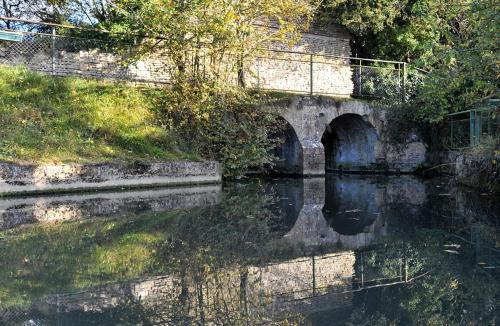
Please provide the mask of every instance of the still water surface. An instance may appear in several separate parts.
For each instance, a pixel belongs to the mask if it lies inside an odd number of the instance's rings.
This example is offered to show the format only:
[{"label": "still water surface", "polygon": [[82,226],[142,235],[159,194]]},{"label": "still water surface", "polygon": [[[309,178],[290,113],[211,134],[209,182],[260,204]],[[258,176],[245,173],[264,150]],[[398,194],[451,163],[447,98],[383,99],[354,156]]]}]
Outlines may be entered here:
[{"label": "still water surface", "polygon": [[398,177],[332,176],[319,179],[256,179],[227,183],[223,187],[209,186],[114,193],[8,199],[0,200],[0,325],[495,325],[498,321],[500,247],[499,243],[500,203],[497,197],[452,187],[447,179],[424,180],[407,176]]}]

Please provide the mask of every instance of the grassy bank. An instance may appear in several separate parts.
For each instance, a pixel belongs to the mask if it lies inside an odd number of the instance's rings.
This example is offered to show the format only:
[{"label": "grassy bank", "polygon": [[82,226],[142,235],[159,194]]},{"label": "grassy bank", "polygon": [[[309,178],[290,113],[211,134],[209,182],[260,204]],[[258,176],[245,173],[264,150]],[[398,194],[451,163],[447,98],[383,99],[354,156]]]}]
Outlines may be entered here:
[{"label": "grassy bank", "polygon": [[70,162],[86,163],[108,161],[198,159],[195,155],[183,152],[178,146],[179,140],[174,133],[169,133],[160,125],[158,116],[159,103],[154,90],[143,90],[118,83],[72,78],[55,78],[26,70],[22,68],[9,68],[0,66],[0,161],[49,163]]}]

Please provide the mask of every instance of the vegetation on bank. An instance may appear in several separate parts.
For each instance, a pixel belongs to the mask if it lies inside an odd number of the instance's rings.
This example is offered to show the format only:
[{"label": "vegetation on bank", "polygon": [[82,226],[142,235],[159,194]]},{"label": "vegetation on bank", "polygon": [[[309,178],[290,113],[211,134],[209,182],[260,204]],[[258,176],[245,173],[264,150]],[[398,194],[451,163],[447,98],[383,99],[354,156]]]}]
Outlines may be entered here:
[{"label": "vegetation on bank", "polygon": [[464,185],[478,189],[482,191],[496,192],[500,192],[500,139],[486,138],[482,143],[477,146],[462,151],[461,156],[459,160],[459,164],[457,168],[458,182]]},{"label": "vegetation on bank", "polygon": [[354,52],[361,57],[376,58],[403,61],[429,72],[416,90],[416,95],[412,109],[419,120],[433,123],[440,122],[448,113],[462,111],[482,99],[499,95],[498,70],[498,35],[500,31],[500,18],[496,2],[488,0],[458,0],[450,2],[430,0],[381,0],[373,2],[372,0],[324,0],[317,16],[319,21],[325,24],[337,22],[349,29],[353,38]]},{"label": "vegetation on bank", "polygon": [[[44,1],[50,12],[28,3],[25,8],[13,5],[2,10],[14,17],[37,17],[43,21],[103,29],[110,33],[92,33],[88,31],[68,30],[71,35],[134,42],[134,52],[127,46],[116,45],[116,52],[125,53],[130,61],[140,59],[152,52],[160,53],[172,64],[170,84],[162,90],[132,90],[123,86],[105,86],[109,91],[103,91],[99,83],[64,78],[57,81],[63,89],[40,90],[44,94],[56,93],[47,99],[12,95],[0,100],[0,104],[7,102],[1,117],[10,126],[22,126],[3,133],[10,135],[0,140],[0,159],[15,160],[59,161],[107,159],[172,159],[195,156],[222,161],[225,176],[237,176],[252,168],[273,164],[269,149],[275,144],[269,138],[277,126],[276,115],[257,108],[264,98],[258,94],[250,94],[242,87],[247,83],[244,66],[272,42],[293,45],[312,22],[326,25],[341,24],[352,32],[354,56],[404,61],[429,73],[409,69],[406,93],[406,112],[394,112],[391,117],[397,132],[408,127],[424,129],[430,145],[439,145],[440,137],[427,131],[434,131],[449,113],[463,110],[479,100],[498,97],[498,48],[499,16],[491,0],[461,0],[449,3],[426,0],[325,0],[243,1],[172,1],[159,4],[155,1],[117,0],[111,6],[88,3],[84,6],[72,0]],[[75,113],[61,110],[72,119],[61,119],[56,123],[51,115],[41,117],[39,109],[10,114],[20,97],[32,106],[36,100],[57,102],[58,108],[68,105]],[[399,88],[399,79],[392,78],[386,73],[379,73],[373,80],[388,82],[387,92]],[[90,104],[96,105],[99,121],[92,121],[94,113],[88,113]],[[368,80],[362,88],[376,88],[378,83]],[[113,112],[122,118],[110,119],[104,112]],[[4,82],[8,94],[17,91]],[[272,24],[276,29],[264,29],[261,24]],[[76,84],[93,85],[78,88]],[[67,81],[74,86],[65,87]]]},{"label": "vegetation on bank", "polygon": [[74,162],[99,162],[111,160],[122,160],[126,161],[139,159],[152,160],[196,159],[198,157],[179,148],[177,135],[168,131],[159,123],[156,99],[140,89],[127,86],[123,84],[73,78],[55,78],[30,71],[26,69],[0,67],[0,151],[0,160],[12,162],[41,162],[45,163]]},{"label": "vegetation on bank", "polygon": [[55,78],[21,68],[0,67],[0,161],[48,163],[74,162],[83,163],[108,161],[212,159],[222,161],[224,176],[242,175],[249,167],[258,167],[271,163],[272,157],[268,150],[275,144],[268,136],[279,126],[274,113],[256,108],[262,97],[258,94],[251,94],[236,88],[219,88],[215,86],[180,83],[162,89],[133,87],[123,83],[115,83],[71,77]]}]

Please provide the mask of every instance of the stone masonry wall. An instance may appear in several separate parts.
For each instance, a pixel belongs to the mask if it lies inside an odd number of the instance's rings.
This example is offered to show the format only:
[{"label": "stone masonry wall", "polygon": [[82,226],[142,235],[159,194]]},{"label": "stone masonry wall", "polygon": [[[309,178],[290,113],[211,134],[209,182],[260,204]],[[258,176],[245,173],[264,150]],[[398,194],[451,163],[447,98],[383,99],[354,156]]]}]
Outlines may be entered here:
[{"label": "stone masonry wall", "polygon": [[[322,141],[326,131],[337,128],[331,123],[340,118],[345,118],[337,129],[341,127],[345,129],[343,133],[339,133],[339,129],[331,131],[341,135],[340,147],[334,148],[334,152],[352,159],[351,167],[344,164],[344,171],[361,172],[413,172],[426,160],[426,147],[422,140],[411,130],[406,131],[404,143],[390,138],[388,118],[385,109],[376,109],[364,102],[353,100],[337,100],[330,98],[318,96],[296,96],[296,97],[272,103],[268,107],[277,111],[293,128],[297,136],[294,141],[298,142],[302,149],[302,161],[295,164],[302,167],[304,175],[324,175],[326,170],[325,147]],[[360,160],[356,159],[369,152],[369,160]]]},{"label": "stone masonry wall", "polygon": [[247,74],[247,82],[251,87],[269,90],[286,90],[301,93],[310,93],[327,95],[346,96],[351,95],[354,88],[352,78],[353,72],[346,58],[351,57],[350,36],[341,26],[332,26],[326,31],[320,31],[312,29],[309,33],[303,33],[300,41],[291,47],[277,43],[270,44],[268,49],[279,51],[289,51],[294,53],[282,52],[266,52],[260,56],[249,66]]},{"label": "stone masonry wall", "polygon": [[[353,91],[352,72],[347,59],[326,57],[321,55],[349,57],[351,53],[349,34],[337,26],[330,29],[328,33],[319,34],[311,33],[304,33],[301,40],[292,47],[276,43],[268,45],[270,50],[281,50],[315,54],[311,68],[311,55],[272,52],[266,51],[253,62],[246,63],[246,72],[245,77],[247,86],[255,88],[303,93],[329,94],[343,96],[349,96]],[[33,70],[60,76],[77,76],[91,78],[101,78],[142,83],[161,84],[170,81],[172,64],[167,63],[167,58],[154,54],[130,64],[125,64],[121,56],[96,49],[100,44],[68,44],[67,39],[57,37],[54,57],[51,48],[51,37],[47,35],[46,39],[28,38],[20,43],[0,42],[0,64],[9,65],[23,65]],[[236,83],[236,74],[227,79]]]}]

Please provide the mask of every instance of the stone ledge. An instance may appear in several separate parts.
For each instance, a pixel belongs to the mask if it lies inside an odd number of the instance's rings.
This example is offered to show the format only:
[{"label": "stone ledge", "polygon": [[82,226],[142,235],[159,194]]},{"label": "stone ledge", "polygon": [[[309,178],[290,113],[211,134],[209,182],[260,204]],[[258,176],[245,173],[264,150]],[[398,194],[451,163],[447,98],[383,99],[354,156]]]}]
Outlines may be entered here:
[{"label": "stone ledge", "polygon": [[220,183],[222,179],[220,166],[219,162],[209,161],[194,162],[186,161],[175,161],[173,162],[145,163],[133,163],[129,164],[119,163],[77,164],[45,165],[21,165],[6,163],[0,163],[0,196],[4,196],[33,193],[71,192],[85,190],[95,190],[125,188],[146,188],[150,187],[216,183]]}]

